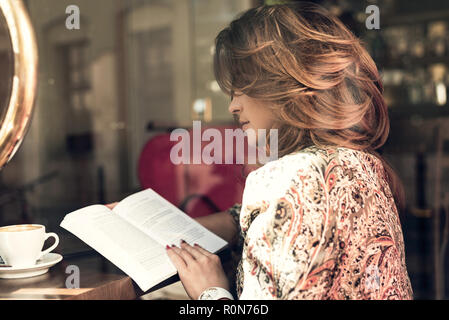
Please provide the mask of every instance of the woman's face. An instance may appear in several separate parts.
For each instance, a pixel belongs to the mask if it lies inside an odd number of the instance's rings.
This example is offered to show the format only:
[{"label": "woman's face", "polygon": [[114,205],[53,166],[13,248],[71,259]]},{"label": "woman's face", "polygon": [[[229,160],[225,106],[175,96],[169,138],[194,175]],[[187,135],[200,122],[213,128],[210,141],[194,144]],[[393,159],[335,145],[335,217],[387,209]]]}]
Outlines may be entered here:
[{"label": "woman's face", "polygon": [[250,97],[244,94],[240,93],[234,93],[232,100],[229,106],[229,111],[240,124],[242,128],[242,130],[246,131],[252,128],[257,135],[259,129],[266,129],[267,131],[273,128],[274,122],[274,116],[272,112],[268,106],[266,102],[256,99]]}]

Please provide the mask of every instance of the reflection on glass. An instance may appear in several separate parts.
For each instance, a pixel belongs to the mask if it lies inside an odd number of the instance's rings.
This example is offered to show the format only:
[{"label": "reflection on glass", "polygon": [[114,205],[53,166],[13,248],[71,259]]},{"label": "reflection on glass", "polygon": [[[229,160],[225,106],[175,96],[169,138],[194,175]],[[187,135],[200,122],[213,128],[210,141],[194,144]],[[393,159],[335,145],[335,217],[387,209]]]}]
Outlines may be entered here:
[{"label": "reflection on glass", "polygon": [[10,38],[5,18],[2,12],[0,12],[0,77],[1,75],[0,84],[0,119],[3,119],[4,114],[6,111],[9,101],[12,83],[13,69],[14,65]]}]

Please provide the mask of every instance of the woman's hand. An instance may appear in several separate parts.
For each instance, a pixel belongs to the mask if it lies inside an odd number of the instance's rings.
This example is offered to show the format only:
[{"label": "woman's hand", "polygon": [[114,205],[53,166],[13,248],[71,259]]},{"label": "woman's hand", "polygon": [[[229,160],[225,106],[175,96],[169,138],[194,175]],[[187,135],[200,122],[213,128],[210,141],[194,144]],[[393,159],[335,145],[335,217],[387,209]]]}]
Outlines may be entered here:
[{"label": "woman's hand", "polygon": [[220,258],[216,255],[211,253],[197,245],[191,246],[185,242],[181,241],[181,249],[175,246],[169,247],[167,244],[167,253],[170,259],[178,271],[180,279],[187,293],[191,299],[197,300],[201,293],[209,287],[220,287],[229,290],[229,283],[221,264]]},{"label": "woman's hand", "polygon": [[[181,242],[180,248],[175,246],[169,247],[167,244],[167,253],[170,259],[178,271],[179,276],[184,287],[188,295],[193,299],[197,300],[201,293],[208,288],[213,287],[220,287],[229,291],[229,287],[228,280],[222,267],[220,259],[217,255],[211,253],[197,245],[191,246],[185,242]],[[226,212],[214,215],[218,217],[209,224],[217,224],[219,232],[230,217]],[[119,202],[117,202],[104,205],[112,210]],[[230,222],[230,234],[235,233],[233,222]],[[209,221],[205,218],[205,222]]]}]

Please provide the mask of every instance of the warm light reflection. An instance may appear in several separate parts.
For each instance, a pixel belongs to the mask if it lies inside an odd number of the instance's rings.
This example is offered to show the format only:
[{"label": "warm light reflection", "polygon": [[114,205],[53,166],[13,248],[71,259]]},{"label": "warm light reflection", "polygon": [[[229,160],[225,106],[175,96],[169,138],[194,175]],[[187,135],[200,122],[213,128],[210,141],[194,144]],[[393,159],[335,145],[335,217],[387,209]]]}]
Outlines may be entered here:
[{"label": "warm light reflection", "polygon": [[442,82],[440,82],[436,84],[436,92],[437,104],[441,106],[446,104],[447,100],[446,87],[444,83]]},{"label": "warm light reflection", "polygon": [[12,295],[77,295],[85,293],[93,289],[93,288],[68,289],[66,289],[68,288],[23,288],[12,292]]}]

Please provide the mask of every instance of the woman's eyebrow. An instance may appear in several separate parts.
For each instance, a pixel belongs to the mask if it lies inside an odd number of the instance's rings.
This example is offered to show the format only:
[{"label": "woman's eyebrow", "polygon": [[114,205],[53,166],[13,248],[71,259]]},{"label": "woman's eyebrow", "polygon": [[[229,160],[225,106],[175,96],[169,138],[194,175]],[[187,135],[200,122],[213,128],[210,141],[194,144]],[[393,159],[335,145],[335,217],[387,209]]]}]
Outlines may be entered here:
[{"label": "woman's eyebrow", "polygon": [[243,94],[243,92],[236,90],[238,91],[234,90],[231,90],[231,97],[238,96],[244,95]]}]

